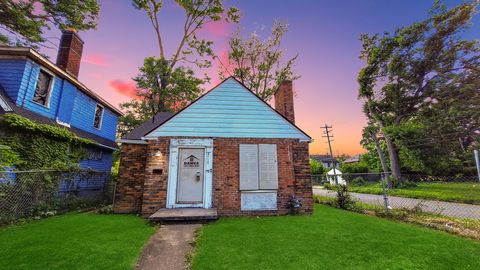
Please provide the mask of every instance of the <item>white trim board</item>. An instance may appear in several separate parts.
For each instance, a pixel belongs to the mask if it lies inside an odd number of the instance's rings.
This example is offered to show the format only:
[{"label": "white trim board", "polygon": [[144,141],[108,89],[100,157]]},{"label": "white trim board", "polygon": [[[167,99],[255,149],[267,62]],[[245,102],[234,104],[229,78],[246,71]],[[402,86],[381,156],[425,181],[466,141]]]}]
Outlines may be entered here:
[{"label": "white trim board", "polygon": [[[212,204],[213,174],[213,139],[170,139],[169,160],[169,164],[167,190],[167,200],[166,207],[169,208],[196,207],[207,208],[211,208]],[[204,173],[203,202],[200,204],[177,204],[176,202],[178,174],[178,160],[179,148],[201,148],[205,149],[204,163]]]},{"label": "white trim board", "polygon": [[13,110],[9,105],[5,99],[4,99],[2,95],[0,95],[0,107],[6,112],[12,112]]}]

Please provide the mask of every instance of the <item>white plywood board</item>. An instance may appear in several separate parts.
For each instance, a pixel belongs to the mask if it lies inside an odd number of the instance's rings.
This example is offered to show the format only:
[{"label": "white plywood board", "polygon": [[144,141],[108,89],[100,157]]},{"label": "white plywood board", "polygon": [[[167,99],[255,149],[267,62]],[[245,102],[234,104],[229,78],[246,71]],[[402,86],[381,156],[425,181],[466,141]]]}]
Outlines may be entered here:
[{"label": "white plywood board", "polygon": [[259,150],[259,189],[265,189],[274,190],[278,188],[278,177],[277,154],[277,144],[259,144],[258,148]]},{"label": "white plywood board", "polygon": [[277,210],[277,192],[273,191],[263,192],[241,192],[241,210],[246,211],[251,210],[249,211],[266,210]]},{"label": "white plywood board", "polygon": [[258,173],[258,146],[255,144],[240,144],[239,148],[240,154],[240,190],[256,190],[259,188]]}]

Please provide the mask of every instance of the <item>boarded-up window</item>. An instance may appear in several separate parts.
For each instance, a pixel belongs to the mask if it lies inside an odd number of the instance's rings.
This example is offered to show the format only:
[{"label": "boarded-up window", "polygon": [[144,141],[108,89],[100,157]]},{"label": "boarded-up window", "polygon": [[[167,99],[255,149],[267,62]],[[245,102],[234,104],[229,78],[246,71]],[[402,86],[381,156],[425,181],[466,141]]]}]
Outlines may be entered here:
[{"label": "boarded-up window", "polygon": [[269,190],[278,188],[278,177],[277,154],[276,144],[262,144],[258,145],[254,144],[240,144],[240,190],[253,190],[264,189]]},{"label": "boarded-up window", "polygon": [[259,152],[259,185],[260,189],[278,189],[278,179],[277,156],[277,148],[275,144],[261,144],[258,146]]},{"label": "boarded-up window", "polygon": [[240,147],[240,190],[256,190],[259,188],[258,177],[258,146],[253,144],[241,144]]}]

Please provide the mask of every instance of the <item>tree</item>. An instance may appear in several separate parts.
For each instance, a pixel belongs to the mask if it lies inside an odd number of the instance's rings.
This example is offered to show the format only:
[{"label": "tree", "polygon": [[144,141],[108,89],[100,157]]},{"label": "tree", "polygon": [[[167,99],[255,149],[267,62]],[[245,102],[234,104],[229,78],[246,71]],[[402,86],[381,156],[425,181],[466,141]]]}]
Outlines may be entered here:
[{"label": "tree", "polygon": [[31,46],[36,48],[39,46],[49,47],[45,44],[48,40],[44,35],[45,31],[51,29],[52,26],[61,29],[74,29],[80,31],[96,28],[99,11],[99,5],[97,0],[30,0],[8,1],[2,0],[0,3],[0,24],[2,27],[0,34],[0,44],[4,44],[22,46]]},{"label": "tree", "polygon": [[202,91],[201,85],[210,80],[207,76],[202,79],[198,78],[191,67],[196,67],[200,69],[210,67],[214,54],[211,47],[213,43],[198,36],[198,31],[205,25],[211,22],[222,20],[229,22],[238,22],[239,16],[239,10],[233,7],[225,9],[221,0],[178,0],[174,1],[185,11],[185,19],[182,30],[182,36],[171,56],[166,53],[164,44],[165,40],[161,32],[160,12],[163,6],[163,0],[133,0],[133,6],[137,9],[145,12],[154,30],[159,49],[158,57],[147,57],[137,76],[133,78],[137,85],[136,98],[129,102],[121,104],[122,108],[126,110],[126,115],[119,120],[124,134],[147,119],[151,118],[159,112],[179,110],[198,97]]},{"label": "tree", "polygon": [[310,159],[309,162],[311,170],[311,174],[313,175],[317,175],[322,174],[326,172],[326,170],[322,163],[314,159]]},{"label": "tree", "polygon": [[364,173],[368,173],[368,164],[362,161],[354,163],[344,163],[340,165],[340,171],[344,174],[351,174]]},{"label": "tree", "polygon": [[421,22],[396,30],[393,36],[387,33],[382,36],[363,34],[360,38],[363,44],[360,56],[366,63],[359,73],[358,77],[359,87],[359,98],[364,101],[364,111],[371,124],[371,128],[378,130],[386,144],[393,177],[401,180],[401,166],[399,146],[399,138],[395,136],[396,130],[404,123],[416,117],[420,111],[427,110],[437,103],[450,102],[459,103],[463,101],[457,98],[465,91],[472,88],[479,76],[480,56],[480,51],[478,42],[474,40],[470,41],[461,38],[460,33],[467,28],[479,2],[475,1],[471,3],[466,3],[449,10],[437,2],[431,12],[431,17]]},{"label": "tree", "polygon": [[301,77],[294,73],[293,68],[298,57],[297,55],[287,61],[283,61],[285,51],[281,49],[281,42],[284,35],[288,29],[287,24],[283,23],[275,22],[273,27],[271,36],[265,40],[261,40],[255,32],[250,35],[250,38],[244,39],[239,31],[229,40],[228,62],[221,65],[219,72],[221,78],[225,78],[233,75],[247,87],[253,91],[258,96],[264,100],[269,101],[283,80],[295,80]]}]

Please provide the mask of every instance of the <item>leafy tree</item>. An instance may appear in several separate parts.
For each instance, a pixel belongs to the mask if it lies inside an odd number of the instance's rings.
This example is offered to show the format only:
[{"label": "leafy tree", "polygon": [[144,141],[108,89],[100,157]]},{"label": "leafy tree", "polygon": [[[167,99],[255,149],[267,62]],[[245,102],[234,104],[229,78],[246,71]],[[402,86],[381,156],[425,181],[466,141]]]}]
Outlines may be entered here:
[{"label": "leafy tree", "polygon": [[281,41],[288,29],[287,24],[283,23],[275,22],[272,31],[271,36],[265,40],[261,40],[255,32],[250,35],[250,38],[244,39],[239,31],[230,39],[229,43],[228,62],[221,65],[219,71],[221,79],[232,75],[234,76],[261,98],[266,101],[270,100],[273,95],[283,80],[295,80],[301,77],[294,73],[293,68],[297,59],[298,55],[284,62],[284,50],[281,49]]},{"label": "leafy tree", "polygon": [[344,163],[340,165],[340,171],[345,174],[346,173],[368,173],[369,169],[368,168],[368,164],[362,160],[360,162],[352,163]]},{"label": "leafy tree", "polygon": [[420,112],[429,110],[437,104],[455,103],[459,107],[463,107],[461,98],[463,92],[475,92],[478,86],[480,59],[480,50],[478,41],[461,39],[460,33],[468,27],[478,4],[478,0],[471,3],[466,3],[449,10],[437,2],[431,12],[431,17],[421,22],[396,30],[393,35],[387,33],[382,36],[363,34],[360,38],[363,44],[360,58],[367,62],[358,74],[359,90],[359,98],[364,101],[364,111],[369,120],[370,130],[376,130],[384,139],[388,152],[390,167],[394,178],[400,179],[401,173],[401,162],[399,146],[398,130],[405,123],[417,117]]},{"label": "leafy tree", "polygon": [[2,0],[0,3],[0,23],[1,27],[0,38],[0,43],[12,45],[37,47],[42,46],[49,47],[44,43],[49,42],[44,35],[45,31],[51,29],[52,26],[61,29],[75,29],[80,31],[96,28],[99,11],[99,5],[97,0],[24,0],[14,1]]},{"label": "leafy tree", "polygon": [[133,79],[137,84],[136,98],[120,105],[126,111],[126,115],[119,120],[124,134],[136,126],[160,112],[167,111],[177,111],[198,97],[202,91],[201,85],[210,80],[207,76],[202,79],[198,78],[191,67],[194,66],[201,69],[210,67],[214,54],[211,47],[213,42],[199,37],[198,32],[202,27],[211,22],[223,20],[230,22],[238,22],[239,16],[239,10],[233,7],[226,9],[223,5],[221,0],[178,0],[174,1],[185,11],[185,19],[182,30],[180,42],[174,47],[176,48],[171,55],[166,53],[164,43],[164,37],[161,32],[160,12],[163,6],[163,0],[133,0],[133,6],[137,9],[145,12],[154,30],[159,49],[159,56],[146,58],[139,74]]},{"label": "leafy tree", "polygon": [[314,159],[310,159],[309,162],[311,170],[311,174],[317,175],[319,174],[323,174],[327,171],[326,170],[322,163]]}]

